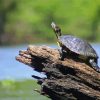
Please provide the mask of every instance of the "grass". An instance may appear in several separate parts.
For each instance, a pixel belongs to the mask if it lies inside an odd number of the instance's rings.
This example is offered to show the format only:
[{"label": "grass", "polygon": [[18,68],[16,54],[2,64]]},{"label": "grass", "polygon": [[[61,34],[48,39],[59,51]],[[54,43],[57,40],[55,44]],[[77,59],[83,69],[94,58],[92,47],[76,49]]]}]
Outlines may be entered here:
[{"label": "grass", "polygon": [[46,97],[41,95],[35,91],[33,90],[36,89],[40,89],[40,87],[41,86],[37,85],[36,81],[32,80],[17,81],[9,80],[2,80],[4,81],[0,81],[0,100],[50,100],[50,99]]}]

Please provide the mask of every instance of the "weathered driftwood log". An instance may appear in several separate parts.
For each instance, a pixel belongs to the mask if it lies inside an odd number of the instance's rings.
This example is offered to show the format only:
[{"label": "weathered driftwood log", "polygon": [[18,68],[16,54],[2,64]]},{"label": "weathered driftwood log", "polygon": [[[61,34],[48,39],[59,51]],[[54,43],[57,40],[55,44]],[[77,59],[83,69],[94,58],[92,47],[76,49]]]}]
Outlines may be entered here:
[{"label": "weathered driftwood log", "polygon": [[42,89],[42,93],[49,95],[50,98],[54,100],[100,100],[100,73],[97,72],[84,62],[80,60],[70,58],[70,57],[67,58],[63,61],[59,59],[60,57],[59,51],[56,49],[50,48],[46,46],[29,46],[26,51],[21,51],[19,52],[19,56],[16,57],[17,60],[21,62],[30,66],[36,70],[41,72],[45,72],[47,77],[46,79],[42,79],[38,77],[33,75],[33,77],[37,78],[38,79],[38,83],[41,84]]}]

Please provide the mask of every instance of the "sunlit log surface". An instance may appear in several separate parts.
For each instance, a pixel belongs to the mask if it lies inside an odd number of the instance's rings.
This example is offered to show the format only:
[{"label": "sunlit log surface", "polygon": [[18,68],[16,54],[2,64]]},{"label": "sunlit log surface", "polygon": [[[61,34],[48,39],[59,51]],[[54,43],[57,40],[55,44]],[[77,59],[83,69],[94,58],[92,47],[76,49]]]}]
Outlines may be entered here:
[{"label": "sunlit log surface", "polygon": [[37,46],[31,45],[24,51],[19,51],[19,55],[15,58],[20,62],[26,64],[31,67],[35,69],[34,70],[41,72],[45,72],[45,73],[47,77],[48,78],[42,79],[34,75],[32,76],[38,79],[38,84],[42,85],[41,86],[41,94],[46,95],[47,95],[53,100],[100,100],[100,73],[97,72],[89,66],[89,65],[82,61],[77,59],[72,59],[72,57],[65,57],[67,58],[63,60],[65,61],[60,60],[60,55],[58,50],[56,49],[51,48],[47,46]]}]

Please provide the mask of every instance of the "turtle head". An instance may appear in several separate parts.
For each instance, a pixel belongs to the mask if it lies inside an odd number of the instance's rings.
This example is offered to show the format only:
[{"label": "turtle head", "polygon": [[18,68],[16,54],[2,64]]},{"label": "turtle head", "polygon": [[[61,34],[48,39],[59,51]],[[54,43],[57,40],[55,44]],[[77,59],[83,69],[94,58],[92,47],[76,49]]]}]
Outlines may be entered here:
[{"label": "turtle head", "polygon": [[61,31],[60,27],[59,27],[53,22],[52,21],[51,26],[55,33],[58,39],[59,36],[61,36]]}]

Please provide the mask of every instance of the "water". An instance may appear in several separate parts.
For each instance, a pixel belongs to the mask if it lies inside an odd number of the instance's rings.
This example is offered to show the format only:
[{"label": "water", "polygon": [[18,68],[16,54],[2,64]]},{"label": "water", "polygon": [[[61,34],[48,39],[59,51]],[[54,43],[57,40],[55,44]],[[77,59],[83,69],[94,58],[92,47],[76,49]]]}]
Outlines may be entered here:
[{"label": "water", "polygon": [[32,79],[31,75],[36,74],[34,75],[42,76],[40,77],[44,76],[44,75],[35,71],[30,67],[29,67],[26,65],[17,61],[16,62],[15,55],[16,57],[19,53],[19,50],[26,50],[27,44],[26,46],[22,46],[10,47],[4,47],[0,48],[0,80],[7,79],[12,79],[14,80],[19,79],[17,80],[24,79]]},{"label": "water", "polygon": [[[31,75],[35,74],[36,75],[43,77],[45,76],[41,73],[39,73],[35,71],[31,68],[26,65],[23,64],[15,60],[15,55],[16,57],[19,53],[19,50],[25,50],[27,49],[27,45],[23,46],[19,46],[13,47],[15,46],[11,47],[0,47],[0,80],[7,79],[12,79],[16,80],[25,79],[32,79]],[[92,45],[96,51],[100,58],[100,45],[100,44],[96,44]],[[54,48],[58,46],[53,45],[49,45],[49,46]],[[100,59],[98,60],[98,64],[100,67]]]}]

